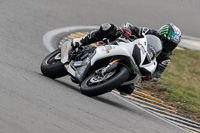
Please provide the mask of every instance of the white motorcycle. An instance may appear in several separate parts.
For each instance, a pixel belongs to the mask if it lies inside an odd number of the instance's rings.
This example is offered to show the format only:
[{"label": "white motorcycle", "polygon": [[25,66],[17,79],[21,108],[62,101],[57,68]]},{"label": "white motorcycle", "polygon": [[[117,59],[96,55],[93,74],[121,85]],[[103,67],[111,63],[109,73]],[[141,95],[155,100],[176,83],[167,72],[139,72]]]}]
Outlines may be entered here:
[{"label": "white motorcycle", "polygon": [[147,35],[143,34],[143,38],[135,39],[131,39],[123,36],[119,38],[112,42],[105,40],[103,45],[95,47],[90,45],[81,47],[75,50],[71,50],[70,46],[72,39],[67,38],[63,38],[60,42],[60,48],[51,53],[45,57],[41,65],[41,70],[44,75],[50,78],[57,78],[68,75],[71,76],[71,80],[75,83],[80,84],[80,89],[82,93],[88,96],[95,96],[103,94],[109,92],[118,87],[127,83],[136,83],[139,77],[143,77],[150,76],[155,70],[157,65],[156,58],[160,53],[162,49],[162,44],[159,38],[153,35]]}]

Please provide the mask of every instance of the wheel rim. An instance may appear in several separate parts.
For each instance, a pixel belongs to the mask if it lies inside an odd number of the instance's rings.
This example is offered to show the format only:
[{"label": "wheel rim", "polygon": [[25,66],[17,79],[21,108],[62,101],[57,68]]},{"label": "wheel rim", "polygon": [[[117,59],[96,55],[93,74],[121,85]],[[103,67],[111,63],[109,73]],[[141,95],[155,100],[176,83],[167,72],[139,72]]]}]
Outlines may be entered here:
[{"label": "wheel rim", "polygon": [[46,62],[46,64],[55,64],[59,62],[60,62],[61,58],[61,53],[57,53],[57,54],[49,58]]},{"label": "wheel rim", "polygon": [[98,85],[98,84],[103,82],[107,80],[113,76],[116,72],[116,70],[114,70],[110,72],[105,74],[106,75],[101,76],[103,75],[99,75],[95,74],[90,77],[86,83],[87,86],[91,86]]}]

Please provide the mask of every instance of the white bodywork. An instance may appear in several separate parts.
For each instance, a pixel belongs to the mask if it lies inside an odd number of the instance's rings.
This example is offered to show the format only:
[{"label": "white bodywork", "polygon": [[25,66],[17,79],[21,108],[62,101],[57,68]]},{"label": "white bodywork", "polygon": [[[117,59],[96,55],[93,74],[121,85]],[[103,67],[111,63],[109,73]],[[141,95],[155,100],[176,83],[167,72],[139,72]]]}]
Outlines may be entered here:
[{"label": "white bodywork", "polygon": [[[139,68],[139,67],[144,68],[153,74],[154,70],[155,71],[157,64],[156,59],[152,60],[150,63],[143,65],[143,63],[148,53],[147,50],[147,40],[145,35],[144,34],[144,38],[137,39],[132,42],[124,38],[120,38],[118,39],[120,40],[115,42],[119,44],[117,45],[112,45],[112,42],[111,45],[99,46],[96,49],[95,55],[92,58],[90,62],[92,67],[95,63],[95,62],[101,59],[114,56],[119,56],[119,55],[127,57],[129,60],[132,68],[131,68],[134,72],[134,73],[139,75],[140,77],[144,76],[140,73]],[[68,57],[69,49],[68,50],[69,43],[65,42],[61,47],[61,61],[62,63],[66,63],[68,61]],[[139,47],[141,56],[141,62],[138,67],[132,55],[135,45],[136,45]],[[71,73],[73,75],[75,74],[75,70],[74,72],[73,69],[69,69],[71,70],[67,72]],[[134,79],[134,83],[135,82],[138,80]],[[66,67],[67,69],[67,70],[71,67]],[[138,79],[138,76],[135,77]]]}]

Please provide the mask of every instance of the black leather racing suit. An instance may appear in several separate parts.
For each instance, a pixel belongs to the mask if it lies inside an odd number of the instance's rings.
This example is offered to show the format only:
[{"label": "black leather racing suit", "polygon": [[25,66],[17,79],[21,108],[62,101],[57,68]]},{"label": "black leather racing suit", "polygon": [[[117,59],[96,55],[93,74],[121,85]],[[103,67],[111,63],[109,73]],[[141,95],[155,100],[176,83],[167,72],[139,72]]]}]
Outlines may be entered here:
[{"label": "black leather racing suit", "polygon": [[[152,81],[158,81],[160,79],[161,75],[161,74],[165,69],[168,65],[169,64],[172,53],[172,51],[166,51],[164,48],[162,51],[156,59],[158,64],[156,69],[154,73],[153,73],[151,77],[152,79]],[[157,31],[153,29],[149,29],[145,27],[139,27],[131,26],[131,30],[132,34],[138,37],[138,38],[142,37],[141,32],[144,31],[145,31],[145,34],[149,34],[154,35],[161,39],[161,41],[166,41],[164,42],[166,43],[162,45],[167,45],[167,41],[169,40],[164,40],[161,38],[163,37],[159,35]]]}]

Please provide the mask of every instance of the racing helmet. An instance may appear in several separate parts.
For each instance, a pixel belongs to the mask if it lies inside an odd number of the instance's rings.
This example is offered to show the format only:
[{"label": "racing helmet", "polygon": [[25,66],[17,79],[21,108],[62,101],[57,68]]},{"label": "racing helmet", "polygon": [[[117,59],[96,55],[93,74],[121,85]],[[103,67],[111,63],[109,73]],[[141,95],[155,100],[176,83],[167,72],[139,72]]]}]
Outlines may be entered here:
[{"label": "racing helmet", "polygon": [[161,27],[158,31],[159,35],[162,36],[163,46],[163,50],[167,51],[165,52],[170,52],[174,50],[177,47],[181,40],[181,33],[180,29],[176,26],[174,24],[170,23],[171,24],[167,24]]}]

